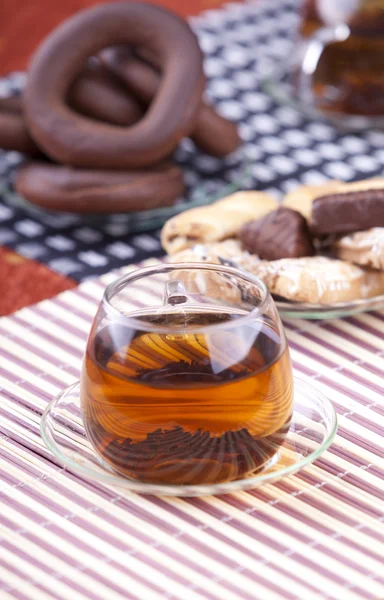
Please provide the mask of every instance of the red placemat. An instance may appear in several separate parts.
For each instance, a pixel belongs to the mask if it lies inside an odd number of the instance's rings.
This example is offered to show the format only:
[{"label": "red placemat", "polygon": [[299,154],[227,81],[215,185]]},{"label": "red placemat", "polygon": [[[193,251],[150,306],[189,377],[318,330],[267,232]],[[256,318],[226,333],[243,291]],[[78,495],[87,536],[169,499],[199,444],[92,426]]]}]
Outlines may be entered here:
[{"label": "red placemat", "polygon": [[[11,71],[26,69],[29,58],[40,41],[55,27],[66,18],[82,9],[98,4],[95,0],[68,0],[60,2],[53,2],[49,0],[42,0],[26,3],[21,0],[3,0],[0,4],[0,20],[4,26],[0,34],[0,73],[5,74]],[[182,16],[194,15],[204,10],[218,8],[224,0],[151,0],[153,4],[158,4],[175,11]]]},{"label": "red placemat", "polygon": [[46,266],[25,258],[6,248],[0,246],[0,317],[9,314],[23,307],[40,301],[44,299],[52,297],[65,290],[76,287],[76,282],[51,270]]}]

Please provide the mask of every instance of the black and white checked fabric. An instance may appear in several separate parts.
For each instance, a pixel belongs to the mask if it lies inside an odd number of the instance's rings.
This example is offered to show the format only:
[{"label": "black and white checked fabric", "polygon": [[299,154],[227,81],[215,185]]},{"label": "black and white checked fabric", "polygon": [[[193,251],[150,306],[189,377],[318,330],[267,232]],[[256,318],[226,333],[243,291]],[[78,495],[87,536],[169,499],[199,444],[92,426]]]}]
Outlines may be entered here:
[{"label": "black and white checked fabric", "polygon": [[[330,178],[349,180],[366,178],[382,173],[384,164],[384,132],[371,130],[361,133],[341,133],[325,120],[314,120],[303,116],[291,107],[278,105],[262,89],[262,81],[280,61],[284,61],[290,53],[299,20],[298,12],[299,0],[258,0],[242,4],[228,4],[223,9],[208,11],[190,20],[205,54],[205,69],[208,80],[207,95],[223,115],[238,122],[244,142],[242,153],[223,161],[197,153],[189,139],[182,143],[175,158],[185,167],[186,182],[190,189],[189,196],[217,193],[229,182],[238,179],[246,161],[250,174],[243,187],[266,190],[279,196],[300,184],[315,184]],[[69,214],[49,214],[22,204],[8,189],[15,167],[21,160],[17,153],[9,152],[0,154],[0,181],[3,186],[0,207],[0,243],[15,249],[19,253],[47,264],[53,269],[79,280],[108,271],[113,268],[161,254],[158,232],[131,235],[131,217],[127,215],[112,215],[96,219]],[[24,82],[24,74],[16,73],[0,81],[0,95],[18,93]]]}]

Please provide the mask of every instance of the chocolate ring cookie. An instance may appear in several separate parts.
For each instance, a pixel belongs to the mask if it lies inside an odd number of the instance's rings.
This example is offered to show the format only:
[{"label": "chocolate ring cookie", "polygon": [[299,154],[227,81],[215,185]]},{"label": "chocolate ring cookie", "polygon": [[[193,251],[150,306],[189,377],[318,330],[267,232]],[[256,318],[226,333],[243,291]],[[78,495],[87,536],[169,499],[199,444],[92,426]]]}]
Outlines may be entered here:
[{"label": "chocolate ring cookie", "polygon": [[122,84],[113,75],[100,61],[92,60],[72,85],[69,94],[69,105],[77,111],[87,117],[113,124],[123,126],[128,126],[140,120],[144,113],[144,108],[136,98],[126,90]]},{"label": "chocolate ring cookie", "polygon": [[[28,126],[34,138],[50,157],[60,162],[74,166],[113,169],[135,168],[151,164],[170,154],[181,139],[193,129],[201,100],[204,83],[202,67],[202,56],[195,36],[186,23],[175,15],[153,5],[131,2],[102,5],[83,11],[66,21],[47,37],[35,54],[31,63],[25,95],[25,113]],[[144,118],[130,127],[119,127],[90,120],[75,113],[66,102],[68,91],[89,57],[109,46],[123,44],[147,47],[159,57],[162,74],[162,81],[158,92]]]},{"label": "chocolate ring cookie", "polygon": [[[144,108],[122,85],[100,61],[92,60],[76,80],[69,91],[69,103],[75,110],[91,118],[118,125],[130,125],[138,121],[144,115]],[[0,97],[0,148],[19,151],[28,154],[37,155],[42,153],[29,135],[23,115],[23,100],[21,96]]]},{"label": "chocolate ring cookie", "polygon": [[30,162],[19,169],[16,176],[15,185],[17,192],[28,200],[47,209],[54,210],[84,213],[131,212],[171,205],[177,197],[183,193],[184,189],[182,173],[178,167],[169,162],[164,162],[150,169],[125,172],[121,171],[85,170],[39,162]]},{"label": "chocolate ring cookie", "polygon": [[9,96],[7,97],[0,97],[0,112],[3,112],[15,114],[22,114],[23,108],[22,100],[21,96]]},{"label": "chocolate ring cookie", "polygon": [[22,112],[22,105],[21,101],[18,97],[0,98],[0,148],[7,150],[12,150],[31,155],[37,155],[41,154],[39,149],[29,134]]},{"label": "chocolate ring cookie", "polygon": [[[141,100],[148,105],[155,97],[161,81],[161,75],[151,64],[133,56],[128,48],[119,47],[117,48],[109,48],[101,54],[101,58],[116,76]],[[192,139],[201,150],[216,157],[222,157],[232,152],[242,143],[235,124],[216,113],[214,109],[203,101],[198,112],[196,123],[190,135]]]}]

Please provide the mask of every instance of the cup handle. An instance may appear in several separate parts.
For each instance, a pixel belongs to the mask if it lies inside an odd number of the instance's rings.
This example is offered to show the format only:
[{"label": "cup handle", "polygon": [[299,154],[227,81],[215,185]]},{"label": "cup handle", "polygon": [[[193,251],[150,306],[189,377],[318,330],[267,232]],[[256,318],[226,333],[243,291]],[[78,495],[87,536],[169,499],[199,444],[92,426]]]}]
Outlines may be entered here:
[{"label": "cup handle", "polygon": [[184,286],[182,282],[178,280],[174,280],[166,282],[164,289],[163,304],[165,306],[173,306],[182,304],[186,304],[189,300]]},{"label": "cup handle", "polygon": [[324,27],[314,32],[307,41],[299,68],[298,89],[300,99],[313,105],[313,77],[317,68],[320,59],[326,47],[332,43],[345,41],[350,35],[350,29],[347,24],[340,23],[334,26]]}]

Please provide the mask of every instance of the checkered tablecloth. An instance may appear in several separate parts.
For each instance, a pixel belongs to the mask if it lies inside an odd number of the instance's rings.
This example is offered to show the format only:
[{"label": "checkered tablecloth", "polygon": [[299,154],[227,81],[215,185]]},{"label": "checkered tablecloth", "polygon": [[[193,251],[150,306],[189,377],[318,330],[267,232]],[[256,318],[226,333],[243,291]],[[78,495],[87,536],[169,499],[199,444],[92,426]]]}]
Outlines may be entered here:
[{"label": "checkered tablecloth", "polygon": [[63,469],[45,448],[39,435],[40,415],[51,398],[79,376],[80,363],[90,325],[105,285],[117,276],[113,273],[78,287],[0,321],[0,598],[6,600],[261,600],[378,600],[384,597],[384,511],[383,437],[384,433],[384,314],[376,313],[327,322],[285,321],[294,369],[314,382],[334,403],[339,418],[339,430],[332,447],[313,464],[293,476],[252,491],[197,499],[176,499],[132,494],[83,478]]},{"label": "checkered tablecloth", "polygon": [[[325,121],[307,119],[290,107],[277,105],[261,88],[263,78],[290,53],[299,21],[298,10],[301,0],[258,0],[242,4],[229,4],[223,9],[208,11],[190,20],[205,54],[205,70],[208,79],[207,94],[222,114],[238,123],[244,143],[241,165],[250,164],[246,187],[267,190],[279,196],[300,184],[318,183],[328,178],[347,180],[367,178],[382,173],[384,162],[384,132],[370,131],[361,134],[341,133]],[[114,268],[162,254],[157,233],[130,235],[129,230],[130,215],[111,215],[96,221],[72,214],[47,214],[22,207],[9,195],[3,193],[0,204],[0,243],[15,249],[20,254],[46,264],[53,269],[80,282],[90,275],[99,275]],[[201,195],[219,192],[225,182],[238,179],[241,171],[238,158],[230,158],[225,162],[197,153],[187,139],[178,151],[178,159],[185,165],[186,183]],[[15,153],[2,153],[0,157],[0,185],[11,181],[15,166],[21,158]],[[22,86],[26,75],[17,73],[0,82],[0,93],[5,94],[18,91]]]}]

